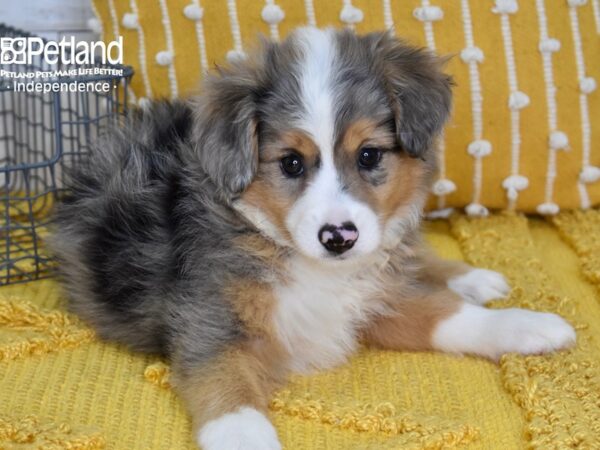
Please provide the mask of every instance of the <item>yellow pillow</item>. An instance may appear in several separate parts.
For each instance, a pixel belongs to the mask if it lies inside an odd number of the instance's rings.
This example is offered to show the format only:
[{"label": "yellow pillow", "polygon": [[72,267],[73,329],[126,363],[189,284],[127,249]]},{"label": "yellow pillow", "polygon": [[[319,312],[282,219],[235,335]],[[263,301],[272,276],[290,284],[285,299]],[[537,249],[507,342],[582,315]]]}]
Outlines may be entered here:
[{"label": "yellow pillow", "polygon": [[168,0],[151,1],[133,0],[94,0],[105,41],[123,35],[125,63],[134,66],[133,90],[140,102],[145,98],[184,96],[196,89],[203,73],[225,59],[243,55],[245,46],[261,33],[276,39],[283,37],[295,27],[303,24],[351,26],[361,33],[389,28],[416,45],[429,46],[441,55],[454,55],[447,68],[456,81],[453,116],[440,143],[443,149],[442,173],[434,187],[429,209],[443,216],[453,207],[464,208],[469,215],[486,215],[489,209],[511,209],[552,215],[565,208],[587,208],[600,204],[600,89],[595,88],[600,79],[600,0],[408,0],[265,0]]}]

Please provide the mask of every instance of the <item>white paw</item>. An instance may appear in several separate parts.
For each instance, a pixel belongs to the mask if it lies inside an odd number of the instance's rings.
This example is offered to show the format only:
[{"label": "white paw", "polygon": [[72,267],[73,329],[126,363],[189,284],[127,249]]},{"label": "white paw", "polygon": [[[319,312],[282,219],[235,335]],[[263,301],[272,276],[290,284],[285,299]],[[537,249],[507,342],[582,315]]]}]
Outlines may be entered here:
[{"label": "white paw", "polygon": [[500,321],[497,327],[489,330],[504,342],[498,348],[499,352],[498,356],[505,353],[536,354],[542,354],[573,346],[576,341],[576,333],[572,326],[561,317],[555,314],[536,312],[522,309],[513,308],[496,311],[503,313],[496,318]]},{"label": "white paw", "polygon": [[536,354],[546,353],[573,346],[576,340],[576,335],[572,326],[559,316],[551,313],[542,313],[521,309],[514,308],[499,310],[492,310],[470,304],[464,303],[459,311],[438,324],[432,337],[433,348],[448,352],[477,354],[495,360],[507,353]]},{"label": "white paw", "polygon": [[485,269],[473,269],[465,274],[449,279],[447,284],[449,289],[461,296],[464,300],[474,304],[481,305],[485,304],[492,300],[506,297],[510,291],[510,287],[506,281],[503,275],[497,272]]},{"label": "white paw", "polygon": [[229,413],[208,422],[199,430],[197,439],[199,446],[204,450],[282,450],[274,427],[264,415],[252,407],[242,407],[234,413]]}]

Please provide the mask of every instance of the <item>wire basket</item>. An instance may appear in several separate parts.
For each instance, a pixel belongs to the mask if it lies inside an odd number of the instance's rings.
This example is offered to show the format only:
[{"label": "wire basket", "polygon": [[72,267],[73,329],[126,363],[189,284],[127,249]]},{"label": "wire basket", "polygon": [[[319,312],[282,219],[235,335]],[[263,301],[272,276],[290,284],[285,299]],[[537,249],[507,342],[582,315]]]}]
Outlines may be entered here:
[{"label": "wire basket", "polygon": [[[45,82],[69,83],[73,82],[90,83],[105,82],[111,84],[108,92],[89,90],[81,92],[28,92],[15,83],[30,81],[12,76],[0,75],[0,285],[33,280],[47,277],[51,274],[52,259],[43,249],[52,207],[60,197],[67,169],[80,161],[88,151],[92,142],[109,126],[127,113],[128,91],[133,70],[127,66],[101,64],[68,66],[57,64],[50,67],[40,55],[33,58],[30,64],[0,63],[0,69],[21,74],[43,71],[66,71],[83,67],[123,70],[119,75],[109,74],[64,77],[59,75]],[[0,38],[33,37],[28,33],[0,24]]]}]

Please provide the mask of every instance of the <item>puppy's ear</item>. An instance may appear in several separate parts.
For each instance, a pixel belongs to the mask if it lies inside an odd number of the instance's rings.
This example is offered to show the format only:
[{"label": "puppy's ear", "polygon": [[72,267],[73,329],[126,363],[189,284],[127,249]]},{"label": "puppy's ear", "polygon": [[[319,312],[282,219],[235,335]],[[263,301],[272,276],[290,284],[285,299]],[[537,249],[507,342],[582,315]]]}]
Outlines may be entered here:
[{"label": "puppy's ear", "polygon": [[370,36],[375,47],[375,54],[384,74],[384,81],[387,86],[393,110],[397,139],[401,147],[408,152],[410,156],[423,158],[425,154],[432,146],[434,139],[442,129],[449,115],[452,97],[451,92],[452,78],[442,72],[443,60],[426,49],[418,49],[405,44],[388,33],[378,33]]},{"label": "puppy's ear", "polygon": [[253,179],[258,166],[258,130],[257,101],[261,94],[260,81],[260,68],[255,61],[240,60],[224,68],[218,68],[217,73],[206,76],[201,94],[194,101],[195,119],[194,142],[201,167],[225,196],[231,197],[245,189]]}]

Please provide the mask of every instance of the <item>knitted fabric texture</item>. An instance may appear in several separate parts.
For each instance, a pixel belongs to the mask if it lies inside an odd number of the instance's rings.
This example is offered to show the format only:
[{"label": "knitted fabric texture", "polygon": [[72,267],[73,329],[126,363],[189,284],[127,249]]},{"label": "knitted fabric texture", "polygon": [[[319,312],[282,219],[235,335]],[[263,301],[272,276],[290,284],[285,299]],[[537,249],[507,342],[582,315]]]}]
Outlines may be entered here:
[{"label": "knitted fabric texture", "polygon": [[[426,236],[439,255],[502,271],[514,286],[509,299],[495,302],[492,307],[519,306],[562,314],[577,327],[578,341],[575,349],[547,356],[504,355],[499,365],[481,359],[440,354],[362,350],[342,367],[308,377],[295,376],[273,396],[269,410],[285,449],[440,449],[444,448],[497,449],[600,448],[600,301],[600,281],[584,269],[597,263],[597,241],[589,237],[598,232],[599,211],[559,215],[554,222],[528,219],[516,214],[495,215],[481,220],[458,215],[449,222],[428,222]],[[194,449],[188,415],[169,385],[169,364],[151,356],[131,353],[119,345],[102,342],[76,318],[65,312],[64,298],[55,281],[45,280],[0,288],[0,449],[113,449],[117,450],[158,449]]]},{"label": "knitted fabric texture", "polygon": [[492,209],[506,209],[555,215],[562,209],[585,208],[600,204],[600,24],[600,0],[412,0],[406,1],[376,0],[221,0],[162,0],[154,2],[135,0],[94,0],[98,19],[89,23],[109,41],[123,35],[125,62],[136,69],[132,84],[138,102],[143,105],[149,98],[186,96],[197,89],[203,74],[217,63],[244,57],[259,33],[278,40],[300,25],[349,27],[360,33],[388,29],[416,45],[429,47],[440,55],[455,55],[446,65],[456,82],[453,117],[440,140],[441,171],[432,191],[429,209],[439,216],[448,216],[451,207],[462,208],[469,215],[484,216]]},{"label": "knitted fabric texture", "polygon": [[561,214],[552,220],[559,230],[562,236],[573,248],[580,257],[582,266],[582,270],[585,275],[593,283],[600,286],[600,211],[596,210],[585,211],[587,212],[576,211],[566,214]]}]

